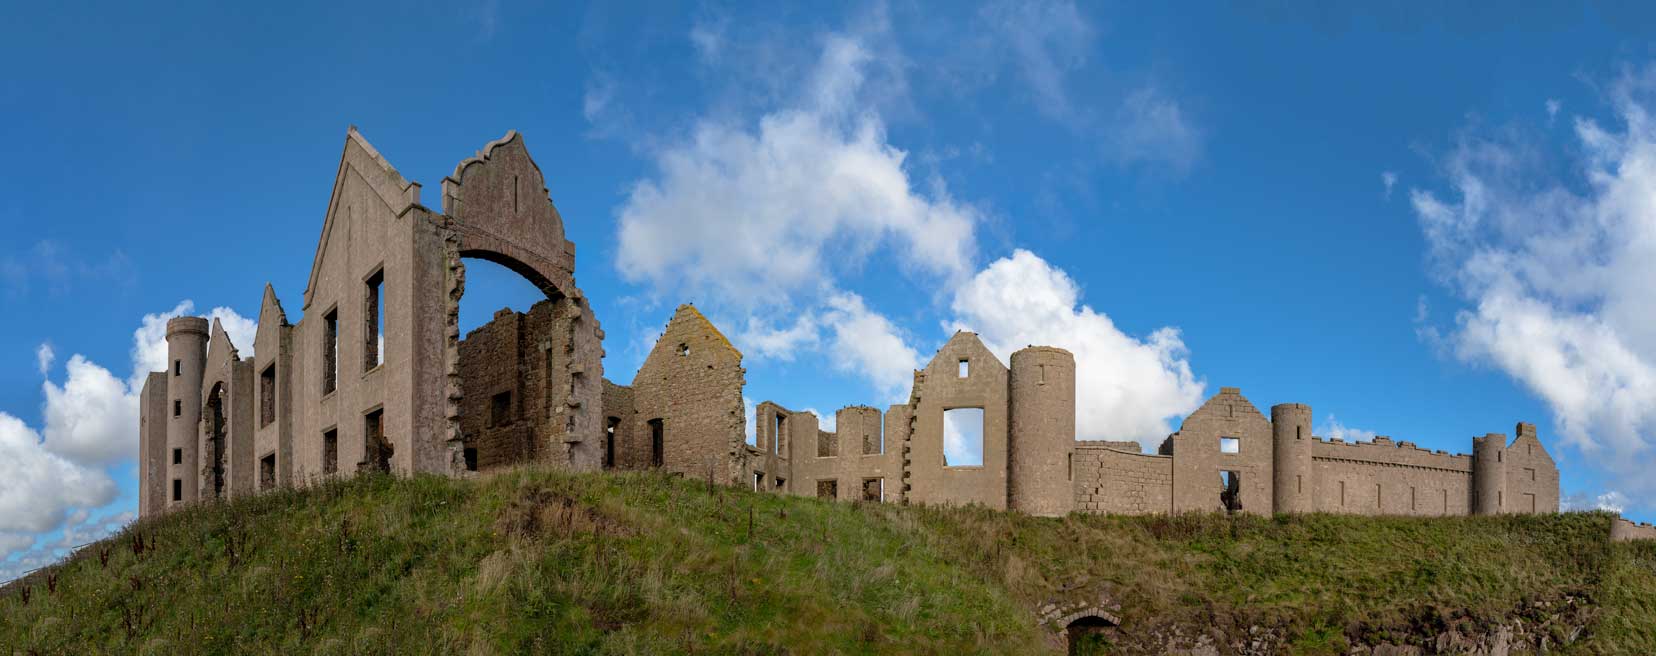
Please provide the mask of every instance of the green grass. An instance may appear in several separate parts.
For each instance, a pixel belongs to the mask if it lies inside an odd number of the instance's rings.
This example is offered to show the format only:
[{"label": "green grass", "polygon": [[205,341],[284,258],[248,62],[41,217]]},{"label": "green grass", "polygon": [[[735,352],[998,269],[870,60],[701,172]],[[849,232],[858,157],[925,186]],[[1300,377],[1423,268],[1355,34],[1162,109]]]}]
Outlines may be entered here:
[{"label": "green grass", "polygon": [[914,508],[763,495],[652,474],[571,474],[523,468],[476,480],[370,477],[199,508],[135,523],[127,531],[0,591],[0,653],[739,653],[1049,653],[1056,648],[1034,613],[1046,601],[1107,596],[1120,604],[1121,633],[1099,641],[1127,654],[1152,648],[1155,633],[1171,628],[1241,637],[1251,626],[1271,629],[1291,653],[1345,653],[1353,644],[1418,641],[1450,628],[1474,633],[1518,617],[1532,627],[1560,615],[1583,627],[1567,650],[1579,653],[1656,653],[1656,544],[1608,545],[1608,514],[1421,519],[1325,516],[1231,519],[1221,516],[1035,518],[977,508]]}]

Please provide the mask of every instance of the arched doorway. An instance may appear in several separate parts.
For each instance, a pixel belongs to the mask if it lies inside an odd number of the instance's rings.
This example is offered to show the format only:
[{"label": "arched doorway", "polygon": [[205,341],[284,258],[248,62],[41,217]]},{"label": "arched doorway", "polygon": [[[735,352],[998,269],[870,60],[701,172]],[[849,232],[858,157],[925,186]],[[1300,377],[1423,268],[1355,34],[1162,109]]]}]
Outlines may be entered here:
[{"label": "arched doorway", "polygon": [[1069,654],[1073,656],[1088,656],[1115,653],[1116,623],[1099,616],[1090,614],[1078,617],[1069,622],[1065,629],[1065,633]]}]

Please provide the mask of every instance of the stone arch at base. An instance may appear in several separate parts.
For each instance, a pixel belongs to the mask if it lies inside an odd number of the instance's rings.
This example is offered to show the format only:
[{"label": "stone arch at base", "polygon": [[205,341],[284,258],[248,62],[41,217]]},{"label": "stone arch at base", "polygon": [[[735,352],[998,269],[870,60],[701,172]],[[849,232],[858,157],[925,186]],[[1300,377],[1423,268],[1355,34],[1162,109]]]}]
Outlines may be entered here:
[{"label": "stone arch at base", "polygon": [[1105,596],[1089,599],[1072,599],[1049,602],[1043,606],[1040,614],[1041,624],[1050,631],[1054,641],[1070,654],[1089,653],[1088,647],[1105,643],[1098,642],[1098,637],[1107,641],[1121,624],[1120,613],[1122,607]]}]

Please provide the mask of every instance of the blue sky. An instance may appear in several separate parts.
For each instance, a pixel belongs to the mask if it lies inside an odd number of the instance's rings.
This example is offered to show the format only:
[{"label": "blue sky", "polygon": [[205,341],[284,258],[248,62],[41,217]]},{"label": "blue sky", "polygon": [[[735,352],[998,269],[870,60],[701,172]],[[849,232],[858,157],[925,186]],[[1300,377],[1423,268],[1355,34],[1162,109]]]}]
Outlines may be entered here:
[{"label": "blue sky", "polygon": [[[1317,3],[1154,7],[1140,3],[845,4],[757,10],[729,4],[537,6],[492,1],[474,5],[14,6],[0,23],[0,53],[14,64],[0,83],[0,171],[11,183],[0,207],[0,575],[1,579],[119,526],[135,507],[131,377],[145,368],[156,324],[186,301],[231,323],[255,318],[266,281],[296,315],[347,125],[355,125],[403,174],[433,190],[457,162],[510,128],[523,132],[578,248],[577,278],[607,331],[606,375],[625,384],[676,304],[695,301],[746,353],[749,398],[820,410],[901,399],[908,378],[957,327],[979,331],[998,353],[1042,341],[1078,352],[1082,436],[1156,442],[1219,386],[1239,386],[1255,404],[1310,403],[1319,435],[1387,436],[1463,453],[1471,436],[1537,422],[1574,507],[1618,507],[1634,519],[1656,520],[1656,313],[1649,302],[1656,268],[1656,64],[1648,11],[1573,9],[1330,10]],[[535,290],[505,270],[475,263],[462,310],[470,328],[504,305],[525,310]]]}]

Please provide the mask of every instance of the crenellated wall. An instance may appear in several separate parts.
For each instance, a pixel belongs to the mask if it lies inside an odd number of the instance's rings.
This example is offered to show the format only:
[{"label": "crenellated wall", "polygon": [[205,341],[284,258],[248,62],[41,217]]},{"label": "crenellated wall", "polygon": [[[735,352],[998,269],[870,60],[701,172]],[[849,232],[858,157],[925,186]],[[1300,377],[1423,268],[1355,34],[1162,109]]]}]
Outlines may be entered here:
[{"label": "crenellated wall", "polygon": [[1387,436],[1378,436],[1371,442],[1348,443],[1338,440],[1318,440],[1312,446],[1315,477],[1315,510],[1323,512],[1374,515],[1470,515],[1472,460],[1470,456],[1420,449],[1410,442],[1395,442]]}]

